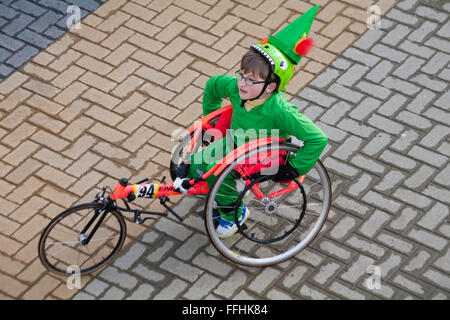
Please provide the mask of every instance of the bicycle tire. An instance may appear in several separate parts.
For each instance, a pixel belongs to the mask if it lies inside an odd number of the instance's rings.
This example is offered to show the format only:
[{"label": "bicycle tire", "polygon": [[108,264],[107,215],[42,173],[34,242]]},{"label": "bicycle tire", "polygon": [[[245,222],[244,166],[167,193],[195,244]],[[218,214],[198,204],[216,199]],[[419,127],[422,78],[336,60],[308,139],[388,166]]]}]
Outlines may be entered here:
[{"label": "bicycle tire", "polygon": [[[237,159],[232,163],[228,165],[216,179],[208,194],[205,204],[205,225],[208,236],[216,249],[226,258],[236,263],[247,266],[258,267],[264,267],[280,263],[298,254],[312,242],[319,233],[326,221],[331,204],[332,191],[330,179],[325,167],[319,159],[313,168],[315,171],[312,175],[318,174],[320,180],[323,184],[323,206],[318,215],[317,221],[307,235],[298,244],[286,251],[273,256],[263,258],[246,256],[245,253],[238,252],[234,249],[227,247],[227,241],[232,242],[232,240],[224,239],[220,239],[215,231],[214,222],[214,199],[221,184],[227,175],[232,171],[236,164],[256,154],[257,152],[274,151],[273,146],[266,146],[251,150]],[[292,152],[296,152],[298,147],[288,144],[281,143],[278,148]],[[261,250],[264,244],[258,243],[255,250]],[[238,230],[234,237],[242,231]]]},{"label": "bicycle tire", "polygon": [[[49,271],[66,276],[74,273],[74,271],[85,274],[100,270],[113,260],[121,250],[125,239],[127,230],[125,221],[121,213],[116,210],[110,211],[107,213],[113,220],[105,219],[101,225],[102,229],[99,228],[96,232],[97,236],[106,230],[109,233],[114,232],[114,228],[118,229],[118,236],[95,239],[93,238],[90,243],[90,249],[94,249],[92,254],[98,253],[105,256],[98,261],[94,261],[93,265],[86,267],[82,266],[87,260],[82,263],[80,261],[86,254],[85,250],[90,254],[88,246],[81,244],[81,238],[79,233],[69,241],[61,241],[49,242],[54,236],[56,240],[62,234],[78,233],[73,228],[79,228],[84,225],[80,222],[88,216],[78,215],[86,210],[88,214],[102,208],[102,203],[92,202],[77,205],[67,209],[52,219],[42,232],[38,246],[38,254],[42,263]],[[49,253],[55,245],[60,245],[61,249],[58,249],[57,253],[68,252],[73,253],[78,249],[80,250],[78,258],[67,255],[67,259],[71,259],[70,263],[62,260],[64,256],[57,257]],[[106,249],[93,246],[102,240],[106,240]],[[107,247],[110,246],[110,242],[112,242],[111,253]],[[78,266],[74,261],[78,259]],[[67,222],[70,216],[72,221]],[[112,239],[118,239],[114,242]],[[72,228],[69,226],[73,224]]]}]

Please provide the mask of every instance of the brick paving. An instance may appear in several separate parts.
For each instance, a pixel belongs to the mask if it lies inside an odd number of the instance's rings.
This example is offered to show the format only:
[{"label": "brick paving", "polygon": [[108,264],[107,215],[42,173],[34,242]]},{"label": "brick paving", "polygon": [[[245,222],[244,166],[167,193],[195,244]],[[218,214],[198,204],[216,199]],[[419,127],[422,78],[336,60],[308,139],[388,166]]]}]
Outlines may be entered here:
[{"label": "brick paving", "polygon": [[6,78],[29,61],[41,51],[46,48],[62,36],[68,31],[67,22],[75,12],[67,8],[71,5],[78,5],[81,20],[101,5],[105,0],[66,1],[60,0],[56,1],[44,0],[37,1],[19,0],[3,0],[0,4],[0,83]]},{"label": "brick paving", "polygon": [[[312,30],[318,47],[301,64],[289,87],[287,96],[328,134],[330,142],[322,156],[333,180],[333,205],[327,227],[310,247],[294,258],[279,265],[261,269],[240,267],[222,258],[209,243],[201,220],[194,212],[202,207],[202,200],[184,197],[175,206],[185,218],[184,224],[161,218],[150,227],[128,224],[128,238],[124,252],[112,264],[97,275],[82,278],[82,290],[70,290],[64,280],[46,272],[35,255],[39,233],[48,220],[70,205],[91,200],[96,191],[95,186],[115,185],[117,178],[126,177],[133,181],[146,176],[155,179],[167,174],[171,146],[170,133],[178,127],[186,127],[201,115],[201,90],[210,75],[235,71],[241,55],[249,45],[276,31],[312,5],[305,1],[254,1],[250,7],[246,1],[209,1],[109,0],[83,20],[82,29],[68,32],[0,83],[0,198],[0,298],[5,299],[266,299],[448,299],[450,294],[448,199],[449,147],[448,89],[449,71],[449,5],[438,1],[360,1],[313,1],[322,6]],[[367,6],[381,6],[381,29],[366,30]],[[381,271],[381,289],[367,289],[371,266],[379,266]],[[139,199],[138,206],[155,209],[159,206]]]}]

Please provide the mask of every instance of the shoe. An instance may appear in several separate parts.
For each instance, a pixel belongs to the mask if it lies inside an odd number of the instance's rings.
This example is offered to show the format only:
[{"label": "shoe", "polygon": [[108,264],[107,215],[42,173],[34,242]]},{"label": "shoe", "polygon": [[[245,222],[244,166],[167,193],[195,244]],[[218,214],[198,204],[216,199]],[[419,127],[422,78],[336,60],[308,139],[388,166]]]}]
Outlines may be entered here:
[{"label": "shoe", "polygon": [[[238,230],[238,228],[235,222],[228,221],[222,218],[218,218],[217,220],[219,224],[216,230],[217,233],[219,238],[222,239],[230,237],[235,234]],[[242,226],[245,222],[249,216],[250,212],[248,208],[244,205],[242,210],[241,217],[239,220],[239,224]]]}]

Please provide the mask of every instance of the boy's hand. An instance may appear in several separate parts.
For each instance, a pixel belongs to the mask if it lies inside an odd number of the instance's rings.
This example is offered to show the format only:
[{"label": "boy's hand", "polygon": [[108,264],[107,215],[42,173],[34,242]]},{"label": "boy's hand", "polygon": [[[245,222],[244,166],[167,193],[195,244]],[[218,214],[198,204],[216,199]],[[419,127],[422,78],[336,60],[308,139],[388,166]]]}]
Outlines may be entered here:
[{"label": "boy's hand", "polygon": [[277,182],[288,181],[296,179],[299,175],[296,169],[293,167],[287,162],[286,164],[279,167],[278,171],[274,176],[272,179]]}]

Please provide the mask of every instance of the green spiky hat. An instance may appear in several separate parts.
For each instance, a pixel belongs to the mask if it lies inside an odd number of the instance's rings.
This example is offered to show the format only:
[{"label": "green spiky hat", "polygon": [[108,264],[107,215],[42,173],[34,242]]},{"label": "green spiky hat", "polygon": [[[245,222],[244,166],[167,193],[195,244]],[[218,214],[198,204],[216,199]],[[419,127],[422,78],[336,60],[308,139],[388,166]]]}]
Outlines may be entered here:
[{"label": "green spiky hat", "polygon": [[302,56],[306,55],[313,46],[312,39],[307,37],[319,6],[316,5],[303,14],[275,35],[270,35],[260,42],[251,46],[252,49],[262,55],[269,63],[271,67],[271,71],[280,78],[279,91],[283,90],[293,75],[294,66],[300,62]]}]

